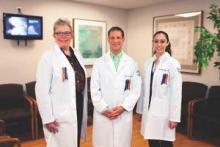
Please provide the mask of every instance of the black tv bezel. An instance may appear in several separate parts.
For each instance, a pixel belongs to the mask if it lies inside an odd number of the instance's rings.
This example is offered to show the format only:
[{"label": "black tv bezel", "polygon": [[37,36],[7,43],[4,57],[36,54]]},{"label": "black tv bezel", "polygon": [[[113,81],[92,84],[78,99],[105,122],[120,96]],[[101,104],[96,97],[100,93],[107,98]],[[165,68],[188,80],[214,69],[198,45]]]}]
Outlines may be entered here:
[{"label": "black tv bezel", "polygon": [[[43,38],[43,18],[42,16],[28,15],[19,14],[9,13],[5,13],[4,11],[3,16],[3,35],[4,39],[22,40],[42,40]],[[6,17],[14,17],[12,16],[18,17],[22,17],[33,18],[41,20],[40,22],[41,28],[41,34],[38,36],[24,35],[26,36],[18,35],[8,35],[6,32]]]}]

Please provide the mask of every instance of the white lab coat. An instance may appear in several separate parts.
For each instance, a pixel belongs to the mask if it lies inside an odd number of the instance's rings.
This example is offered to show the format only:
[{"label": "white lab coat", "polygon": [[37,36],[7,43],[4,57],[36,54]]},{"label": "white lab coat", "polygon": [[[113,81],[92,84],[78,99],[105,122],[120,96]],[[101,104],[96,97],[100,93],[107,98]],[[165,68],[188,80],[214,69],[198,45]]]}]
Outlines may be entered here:
[{"label": "white lab coat", "polygon": [[[37,72],[36,89],[36,94],[38,106],[41,117],[44,124],[55,121],[56,120],[60,125],[58,129],[60,131],[56,134],[50,133],[44,125],[44,133],[47,144],[47,147],[77,147],[77,118],[76,107],[75,84],[75,74],[73,69],[71,65],[59,47],[55,45],[54,49],[52,49],[43,54],[39,62]],[[81,136],[85,137],[87,122],[87,84],[86,82],[84,93],[84,98],[83,119]],[[86,73],[85,68],[83,64],[81,55],[80,55],[79,51],[74,49],[74,53],[76,57]],[[62,81],[62,68],[66,66],[68,79]]]},{"label": "white lab coat", "polygon": [[[141,81],[140,74],[137,68],[137,64],[128,56],[124,52],[121,58],[117,72],[116,70],[113,61],[110,56],[110,51],[102,57],[98,59],[94,65],[92,74],[91,79],[91,95],[94,106],[93,127],[93,147],[130,147],[131,145],[132,123],[132,119],[133,109],[140,95],[141,85]],[[108,118],[101,114],[107,107],[111,108],[117,106],[122,106],[127,110],[121,114],[117,119],[113,120],[109,120]],[[130,89],[125,90],[125,83],[127,79],[131,81]]]},{"label": "white lab coat", "polygon": [[[181,109],[182,89],[182,80],[180,70],[180,66],[179,62],[172,57],[166,52],[159,58],[159,62],[155,69],[152,87],[152,93],[151,102],[149,110],[148,109],[149,102],[150,80],[151,70],[153,62],[156,58],[155,55],[145,63],[144,86],[144,94],[143,111],[142,116],[141,133],[145,139],[155,139],[160,140],[175,141],[175,129],[171,129],[167,126],[169,121],[180,122]],[[163,75],[168,74],[167,82],[166,80],[162,84]]]},{"label": "white lab coat", "polygon": [[136,113],[141,114],[142,114],[143,108],[144,93],[144,82],[143,78],[144,80],[143,76],[141,76],[142,78],[141,77],[142,81],[141,88],[141,93],[139,98],[137,102],[136,109]]}]

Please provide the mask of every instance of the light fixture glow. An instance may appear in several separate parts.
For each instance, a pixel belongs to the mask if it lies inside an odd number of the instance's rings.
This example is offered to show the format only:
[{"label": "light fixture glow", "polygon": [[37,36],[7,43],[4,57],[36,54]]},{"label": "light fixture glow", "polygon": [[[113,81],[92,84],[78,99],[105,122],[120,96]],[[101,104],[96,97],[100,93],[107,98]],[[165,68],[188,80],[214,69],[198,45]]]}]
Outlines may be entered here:
[{"label": "light fixture glow", "polygon": [[192,12],[188,13],[177,14],[174,16],[185,17],[192,17],[198,15],[202,14],[200,13],[202,12]]}]

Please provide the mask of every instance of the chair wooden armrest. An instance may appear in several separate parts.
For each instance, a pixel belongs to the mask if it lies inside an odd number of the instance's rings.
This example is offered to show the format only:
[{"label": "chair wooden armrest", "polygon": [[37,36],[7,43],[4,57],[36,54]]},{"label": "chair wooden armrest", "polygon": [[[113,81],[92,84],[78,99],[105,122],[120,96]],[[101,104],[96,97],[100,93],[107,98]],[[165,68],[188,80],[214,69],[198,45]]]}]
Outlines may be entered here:
[{"label": "chair wooden armrest", "polygon": [[34,138],[37,139],[39,135],[38,134],[38,108],[37,104],[36,99],[32,98],[34,97],[28,96],[27,95],[27,99],[31,100],[33,104],[34,119]]},{"label": "chair wooden armrest", "polygon": [[36,135],[35,130],[35,111],[34,104],[33,103],[35,102],[31,101],[33,100],[28,97],[25,97],[25,99],[28,103],[30,107],[31,117],[31,129],[32,133],[31,131],[32,135],[32,139],[35,139],[35,133]]},{"label": "chair wooden armrest", "polygon": [[5,124],[4,120],[0,120],[0,135],[4,135],[5,133]]},{"label": "chair wooden armrest", "polygon": [[194,110],[194,106],[197,102],[205,100],[205,98],[196,98],[194,99],[190,101],[189,100],[188,107],[188,113],[187,124],[188,122],[187,129],[187,136],[190,138],[192,138],[193,122],[193,120],[192,115]]},{"label": "chair wooden armrest", "polygon": [[5,125],[5,124],[4,120],[1,120],[0,118],[0,126]]},{"label": "chair wooden armrest", "polygon": [[0,139],[9,138],[11,137],[7,135],[2,135],[1,134]]},{"label": "chair wooden armrest", "polygon": [[13,147],[21,147],[21,143],[19,139],[17,138],[12,138],[9,136],[0,136],[0,145],[4,143],[5,144],[9,144],[7,143],[12,144],[13,144]]},{"label": "chair wooden armrest", "polygon": [[2,133],[1,131],[2,134],[0,136],[0,146],[3,144],[13,144],[13,147],[21,147],[21,144],[19,139],[17,138],[11,138],[11,137],[7,135],[3,135],[5,134],[5,122],[2,120],[0,120],[1,129]]}]

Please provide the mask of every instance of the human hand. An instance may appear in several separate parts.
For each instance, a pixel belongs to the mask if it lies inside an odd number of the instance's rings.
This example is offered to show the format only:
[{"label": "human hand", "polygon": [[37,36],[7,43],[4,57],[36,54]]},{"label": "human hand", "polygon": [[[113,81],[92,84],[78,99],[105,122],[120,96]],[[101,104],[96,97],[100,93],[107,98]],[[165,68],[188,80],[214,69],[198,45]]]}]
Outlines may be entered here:
[{"label": "human hand", "polygon": [[113,113],[112,115],[114,116],[118,116],[122,114],[125,110],[122,106],[117,106],[113,108],[112,107]]},{"label": "human hand", "polygon": [[110,117],[111,113],[110,110],[105,110],[102,114],[107,117]]},{"label": "human hand", "polygon": [[169,128],[172,129],[176,128],[177,126],[177,122],[169,121]]},{"label": "human hand", "polygon": [[53,122],[48,123],[47,122],[46,127],[48,130],[49,131],[52,133],[54,133],[54,134],[58,132],[59,123],[57,121],[53,121]]},{"label": "human hand", "polygon": [[119,116],[126,110],[121,106],[116,106],[117,107],[113,107],[111,110],[110,120],[111,118],[111,120],[119,118],[117,117]]},{"label": "human hand", "polygon": [[115,119],[125,111],[125,109],[121,106],[117,106],[115,107],[111,108],[113,109],[109,109],[103,112],[102,114],[107,117],[111,120]]},{"label": "human hand", "polygon": [[108,118],[112,120],[113,119],[115,119],[114,114],[113,116],[113,111],[110,109],[106,110],[102,113],[102,114]]}]

